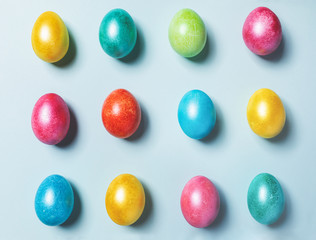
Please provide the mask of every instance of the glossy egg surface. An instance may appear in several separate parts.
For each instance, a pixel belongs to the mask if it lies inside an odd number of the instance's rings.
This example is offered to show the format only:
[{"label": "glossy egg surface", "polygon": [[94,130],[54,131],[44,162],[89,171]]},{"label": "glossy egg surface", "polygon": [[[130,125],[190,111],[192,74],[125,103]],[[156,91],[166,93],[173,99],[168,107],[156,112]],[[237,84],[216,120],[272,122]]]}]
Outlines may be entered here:
[{"label": "glossy egg surface", "polygon": [[67,28],[62,19],[55,12],[47,11],[40,15],[36,21],[33,27],[31,39],[33,49],[36,55],[41,59],[46,62],[53,63],[58,61],[62,59],[66,54],[68,50],[69,46],[69,36]]},{"label": "glossy egg surface", "polygon": [[70,124],[70,115],[69,110],[67,105],[62,98],[58,95],[54,93],[50,93],[42,96],[36,103],[33,109],[31,121],[32,128],[35,135],[40,141],[44,143],[49,145],[53,145],[57,144],[63,140],[67,134]]},{"label": "glossy egg surface", "polygon": [[282,188],[278,181],[275,177],[267,173],[263,173],[256,176],[251,183],[248,190],[248,194],[247,198],[248,208],[253,218],[257,221],[262,224],[269,225],[275,223],[279,219],[283,212],[285,204],[284,196]]},{"label": "glossy egg surface", "polygon": [[180,203],[182,212],[184,217],[189,224],[195,227],[199,228],[203,228],[208,226],[213,223],[217,216],[219,212],[220,206],[220,198],[217,190],[213,183],[207,178],[203,176],[197,176],[189,180],[182,191]]},{"label": "glossy egg surface", "polygon": [[74,204],[74,195],[73,190],[69,182],[63,177],[59,175],[51,175],[46,178],[40,185],[37,191],[35,199],[35,210],[37,215],[41,222],[45,224],[50,226],[54,226],[59,225],[63,223],[68,219],[72,212]]},{"label": "glossy egg surface", "polygon": [[130,225],[136,222],[142,214],[145,206],[145,193],[142,185],[138,179],[134,176],[130,174],[121,174],[112,181],[109,186],[106,193],[105,203],[107,212],[112,221],[120,225]]},{"label": "glossy egg surface", "polygon": [[110,93],[104,102],[102,109],[102,119],[104,126],[109,133],[114,136],[120,138],[127,138],[134,134],[138,128],[141,120],[141,109],[139,104],[134,96],[128,91],[124,89],[117,89]]},{"label": "glossy egg surface", "polygon": [[193,57],[199,54],[205,46],[207,37],[206,29],[203,21],[198,14],[194,11],[190,9],[182,9],[175,15],[170,23],[168,33],[169,37],[169,41],[173,49],[179,54],[184,57],[189,57],[187,58]]},{"label": "glossy egg surface", "polygon": [[273,91],[269,89],[263,88],[256,91],[251,97],[248,103],[247,110],[247,117],[250,128],[258,135],[264,138],[272,138],[278,135],[282,130],[285,124],[286,118],[286,114],[285,109],[281,100],[277,94]]},{"label": "glossy egg surface", "polygon": [[273,53],[277,49],[281,42],[282,38],[282,31],[281,24],[276,14],[269,9],[265,7],[258,7],[251,12],[246,19],[243,28],[242,33],[244,41],[247,47],[254,53],[258,55],[267,55]]},{"label": "glossy egg surface", "polygon": [[137,30],[134,22],[132,18],[125,10],[121,9],[114,9],[106,14],[101,23],[99,30],[99,40],[102,47],[105,52],[110,56],[114,58],[122,58],[128,55],[133,49],[136,43],[137,37]]},{"label": "glossy egg surface", "polygon": [[178,121],[184,133],[188,136],[194,139],[201,139],[207,136],[211,132],[215,125],[216,119],[216,111],[213,102],[207,94],[200,90],[191,90],[184,95],[179,104],[178,111]]}]

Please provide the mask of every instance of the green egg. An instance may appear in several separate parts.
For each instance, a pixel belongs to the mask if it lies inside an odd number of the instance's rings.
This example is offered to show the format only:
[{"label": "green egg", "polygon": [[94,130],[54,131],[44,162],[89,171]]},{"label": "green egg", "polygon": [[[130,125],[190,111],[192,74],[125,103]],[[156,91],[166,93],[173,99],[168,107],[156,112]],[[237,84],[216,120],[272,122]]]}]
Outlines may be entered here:
[{"label": "green egg", "polygon": [[203,49],[205,45],[207,37],[206,29],[202,19],[200,17],[196,12],[190,9],[183,9],[176,13],[176,14],[173,18],[169,26],[169,41],[173,49],[179,54],[184,57],[188,58],[193,57],[199,54]]}]

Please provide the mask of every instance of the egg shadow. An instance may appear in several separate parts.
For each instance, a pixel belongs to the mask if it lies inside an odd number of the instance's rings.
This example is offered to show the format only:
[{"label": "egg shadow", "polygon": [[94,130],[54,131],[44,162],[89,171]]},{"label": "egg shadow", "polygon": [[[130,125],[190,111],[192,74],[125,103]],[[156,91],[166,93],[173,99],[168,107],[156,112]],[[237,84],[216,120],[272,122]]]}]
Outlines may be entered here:
[{"label": "egg shadow", "polygon": [[146,222],[148,225],[148,221],[151,215],[152,215],[153,207],[152,198],[149,191],[147,187],[143,182],[142,184],[144,189],[145,195],[145,206],[142,214],[138,220],[133,224],[130,226],[134,228],[139,228],[144,226],[145,228]]},{"label": "egg shadow", "polygon": [[65,138],[59,143],[54,146],[57,146],[59,148],[65,148],[71,145],[71,143],[73,143],[78,133],[78,124],[77,119],[71,107],[68,104],[68,107],[70,115],[70,124],[68,132]]},{"label": "egg shadow", "polygon": [[77,48],[76,44],[74,40],[74,38],[70,30],[68,28],[69,40],[69,46],[68,50],[66,54],[60,61],[53,63],[54,66],[61,68],[65,68],[71,66],[74,61],[76,57],[77,53]]},{"label": "egg shadow", "polygon": [[220,209],[218,214],[215,220],[212,224],[205,228],[205,229],[214,231],[216,229],[220,229],[222,225],[224,228],[224,224],[223,223],[227,217],[227,202],[225,197],[222,191],[218,186],[216,183],[216,188],[219,194],[220,200]]},{"label": "egg shadow", "polygon": [[217,139],[223,126],[222,115],[221,111],[217,105],[216,106],[216,121],[213,130],[204,138],[198,140],[201,142],[207,144],[211,142],[215,141],[216,137]]},{"label": "egg shadow", "polygon": [[285,44],[286,41],[284,36],[283,34],[280,44],[276,50],[272,53],[268,55],[265,56],[257,55],[261,58],[268,61],[273,62],[278,62],[282,60],[284,58],[285,52],[286,49],[284,48],[286,47]]},{"label": "egg shadow", "polygon": [[80,199],[80,196],[76,187],[71,183],[70,183],[73,190],[74,196],[74,205],[73,210],[69,218],[62,224],[60,226],[64,228],[68,228],[74,226],[79,221],[82,211],[82,203]]},{"label": "egg shadow", "polygon": [[133,64],[140,60],[145,50],[145,43],[142,30],[140,29],[138,25],[136,25],[137,31],[137,37],[135,45],[132,51],[126,56],[117,60],[121,61],[122,63]]},{"label": "egg shadow", "polygon": [[[285,143],[288,138],[289,140],[289,136],[291,132],[291,116],[290,111],[287,107],[286,110],[286,120],[284,126],[282,130],[276,137],[268,139],[264,139],[271,143]],[[285,107],[285,104],[284,105]]]},{"label": "egg shadow", "polygon": [[124,139],[125,140],[129,142],[136,142],[140,140],[143,137],[149,126],[149,120],[147,112],[143,105],[141,105],[141,120],[140,124],[138,128],[134,134],[128,138]]},{"label": "egg shadow", "polygon": [[279,219],[274,223],[270,225],[267,226],[270,228],[276,228],[280,227],[280,226],[285,224],[290,218],[292,210],[291,201],[288,193],[284,187],[283,184],[282,186],[281,184],[284,195],[284,198],[285,204],[283,212]]}]

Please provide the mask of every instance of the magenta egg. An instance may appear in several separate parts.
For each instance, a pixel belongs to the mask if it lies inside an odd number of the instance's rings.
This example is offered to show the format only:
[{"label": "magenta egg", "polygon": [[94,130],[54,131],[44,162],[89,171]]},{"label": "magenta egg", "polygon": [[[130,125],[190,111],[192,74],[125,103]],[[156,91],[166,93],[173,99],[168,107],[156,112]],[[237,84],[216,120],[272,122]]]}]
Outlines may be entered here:
[{"label": "magenta egg", "polygon": [[64,101],[59,95],[53,93],[49,93],[42,96],[36,103],[33,109],[31,121],[32,128],[35,135],[40,141],[46,144],[53,145],[57,144],[63,140],[67,134],[69,128],[70,122],[70,115],[69,110],[67,105]]},{"label": "magenta egg", "polygon": [[183,189],[180,202],[183,215],[187,222],[191,225],[198,228],[203,228],[208,226],[213,223],[217,216],[219,212],[220,206],[220,198],[217,190],[213,183],[207,178],[203,176],[197,176],[189,180]]},{"label": "magenta egg", "polygon": [[266,55],[270,54],[276,50],[280,44],[282,39],[282,30],[280,22],[278,18],[275,13],[268,8],[264,7],[258,7],[251,12],[246,19],[242,31],[243,39],[247,47],[254,53],[258,55]]}]

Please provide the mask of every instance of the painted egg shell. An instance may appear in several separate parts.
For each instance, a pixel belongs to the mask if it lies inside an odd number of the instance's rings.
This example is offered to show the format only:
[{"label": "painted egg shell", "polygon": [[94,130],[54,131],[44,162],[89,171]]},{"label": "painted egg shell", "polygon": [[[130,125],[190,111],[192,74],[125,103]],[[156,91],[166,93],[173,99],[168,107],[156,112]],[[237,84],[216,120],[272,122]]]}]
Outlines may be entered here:
[{"label": "painted egg shell", "polygon": [[272,138],[278,135],[282,130],[285,124],[286,119],[286,115],[284,107],[282,102],[278,95],[273,91],[269,89],[264,88],[256,91],[251,97],[248,103],[247,110],[247,117],[250,128],[258,135],[264,138]]},{"label": "painted egg shell", "polygon": [[206,29],[203,21],[198,14],[194,11],[190,9],[183,9],[176,13],[176,14],[173,18],[170,24],[168,33],[169,37],[169,41],[173,49],[179,54],[184,57],[189,57],[187,58],[193,57],[199,54],[205,46],[207,37]]},{"label": "painted egg shell", "polygon": [[110,93],[104,102],[102,109],[102,119],[104,126],[109,133],[114,136],[120,138],[127,138],[131,136],[138,129],[141,119],[141,109],[135,97],[128,91],[124,89],[117,89]]},{"label": "painted egg shell", "polygon": [[114,58],[122,58],[126,56],[131,52],[134,47],[136,43],[137,37],[137,30],[134,22],[132,18],[125,10],[121,9],[114,9],[106,14],[101,23],[99,30],[99,40],[102,47],[105,52],[110,56]]},{"label": "painted egg shell", "polygon": [[69,36],[67,28],[63,21],[55,12],[47,11],[40,15],[36,21],[33,27],[31,39],[33,49],[35,53],[38,57],[44,61],[51,63],[57,62],[63,58],[66,54],[68,50],[69,46]]},{"label": "painted egg shell", "polygon": [[219,212],[220,206],[220,198],[217,190],[213,183],[207,178],[203,176],[197,176],[189,180],[182,191],[180,203],[182,212],[184,217],[189,224],[195,227],[199,228],[203,228],[209,226],[216,218]]},{"label": "painted egg shell", "polygon": [[36,137],[42,142],[50,145],[54,145],[60,142],[64,139],[67,134],[69,128],[70,122],[70,115],[69,110],[67,105],[62,98],[58,95],[53,93],[49,93],[42,96],[36,103],[33,109],[31,122],[33,131]]},{"label": "painted egg shell", "polygon": [[285,204],[283,191],[278,181],[275,177],[267,173],[263,173],[256,176],[251,183],[248,190],[247,203],[248,201],[248,208],[253,218],[257,221],[262,224],[269,225],[275,223],[279,219],[283,212]]},{"label": "painted egg shell", "polygon": [[109,186],[106,193],[105,203],[107,212],[112,221],[120,225],[130,225],[136,222],[142,214],[145,204],[145,193],[142,185],[138,179],[134,176],[130,174],[121,174],[112,181]]},{"label": "painted egg shell", "polygon": [[35,199],[35,210],[37,215],[41,222],[45,224],[50,226],[54,226],[59,225],[65,222],[69,217],[73,209],[74,203],[74,195],[73,190],[69,182],[63,177],[59,175],[51,175],[44,180],[40,185],[37,191]]},{"label": "painted egg shell", "polygon": [[280,22],[277,16],[269,9],[265,7],[258,7],[251,12],[246,19],[243,28],[242,33],[244,41],[247,47],[254,53],[258,55],[266,55],[270,54],[276,50],[280,44],[282,39],[282,30]]},{"label": "painted egg shell", "polygon": [[207,136],[211,132],[214,127],[216,120],[216,111],[213,102],[207,94],[200,90],[191,90],[184,95],[180,102],[178,109],[178,120],[181,127],[184,133],[188,136],[194,139],[201,139]]}]

